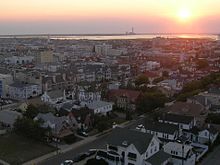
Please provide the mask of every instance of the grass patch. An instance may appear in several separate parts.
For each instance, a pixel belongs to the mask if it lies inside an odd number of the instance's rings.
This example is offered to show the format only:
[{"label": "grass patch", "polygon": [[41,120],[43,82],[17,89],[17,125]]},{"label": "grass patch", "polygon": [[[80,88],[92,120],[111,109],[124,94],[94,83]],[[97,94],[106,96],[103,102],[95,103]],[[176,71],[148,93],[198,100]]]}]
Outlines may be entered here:
[{"label": "grass patch", "polygon": [[0,136],[0,159],[1,159],[11,164],[12,165],[17,165],[21,164],[25,162],[41,156],[48,153],[56,150],[55,148],[40,142],[35,141],[15,134],[5,134],[7,135]]}]

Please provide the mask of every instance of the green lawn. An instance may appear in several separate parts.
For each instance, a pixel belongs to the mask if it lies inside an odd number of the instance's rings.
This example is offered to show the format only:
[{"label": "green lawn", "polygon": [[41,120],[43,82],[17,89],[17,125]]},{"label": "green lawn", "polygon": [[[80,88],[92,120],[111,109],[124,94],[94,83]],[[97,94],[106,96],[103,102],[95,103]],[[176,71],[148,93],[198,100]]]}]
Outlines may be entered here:
[{"label": "green lawn", "polygon": [[55,150],[55,148],[42,143],[38,142],[19,136],[15,134],[6,134],[8,135],[0,136],[0,159],[1,159],[13,165],[18,165],[22,163],[40,156],[53,151]]}]

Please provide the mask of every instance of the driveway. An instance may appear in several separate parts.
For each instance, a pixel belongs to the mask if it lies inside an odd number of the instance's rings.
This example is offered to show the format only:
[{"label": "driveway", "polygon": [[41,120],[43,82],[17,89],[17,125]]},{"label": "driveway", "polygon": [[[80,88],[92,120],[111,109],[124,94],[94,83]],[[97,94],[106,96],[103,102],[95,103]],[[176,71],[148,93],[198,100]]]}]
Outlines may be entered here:
[{"label": "driveway", "polygon": [[217,145],[217,149],[216,147],[213,152],[209,153],[205,159],[204,157],[204,160],[199,164],[202,165],[219,165],[220,163],[220,144],[218,147]]}]

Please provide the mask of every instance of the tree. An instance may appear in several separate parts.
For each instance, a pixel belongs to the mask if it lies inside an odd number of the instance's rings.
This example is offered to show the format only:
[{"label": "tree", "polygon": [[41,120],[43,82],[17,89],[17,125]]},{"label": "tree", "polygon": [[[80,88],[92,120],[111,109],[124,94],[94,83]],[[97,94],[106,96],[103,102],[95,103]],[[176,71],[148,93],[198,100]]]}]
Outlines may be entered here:
[{"label": "tree", "polygon": [[143,84],[148,84],[149,82],[149,81],[148,77],[144,75],[140,75],[140,77],[139,75],[135,81],[135,85],[138,86],[142,85]]},{"label": "tree", "polygon": [[41,121],[35,121],[29,118],[25,117],[21,118],[18,118],[14,124],[14,129],[16,133],[26,137],[31,138],[37,140],[43,141],[46,134],[48,134],[51,130],[48,128],[42,128],[41,125],[42,124]]},{"label": "tree", "polygon": [[132,120],[132,116],[130,110],[126,110],[126,120]]},{"label": "tree", "polygon": [[200,59],[196,61],[197,67],[198,69],[202,69],[208,67],[209,65],[207,61],[208,60],[202,59]]},{"label": "tree", "polygon": [[169,77],[169,75],[168,71],[163,71],[162,73],[162,77]]},{"label": "tree", "polygon": [[32,104],[31,104],[29,105],[28,106],[26,112],[24,114],[25,117],[32,119],[37,116],[37,115],[39,112],[38,108]]},{"label": "tree", "polygon": [[147,112],[151,113],[153,109],[160,107],[163,107],[165,103],[168,99],[167,98],[164,94],[159,91],[153,91],[151,92],[145,92],[143,96],[137,101],[137,110],[140,112],[146,113]]}]

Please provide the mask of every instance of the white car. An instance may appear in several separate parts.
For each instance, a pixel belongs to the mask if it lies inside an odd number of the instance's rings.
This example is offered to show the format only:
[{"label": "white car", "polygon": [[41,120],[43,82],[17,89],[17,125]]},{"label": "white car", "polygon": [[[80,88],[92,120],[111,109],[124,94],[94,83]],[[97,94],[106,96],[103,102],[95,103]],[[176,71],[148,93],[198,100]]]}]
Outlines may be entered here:
[{"label": "white car", "polygon": [[62,163],[60,164],[63,165],[73,165],[74,161],[73,163],[73,160],[66,160]]},{"label": "white car", "polygon": [[142,124],[139,125],[135,128],[138,130],[142,130],[140,129],[144,128],[144,125]]}]

